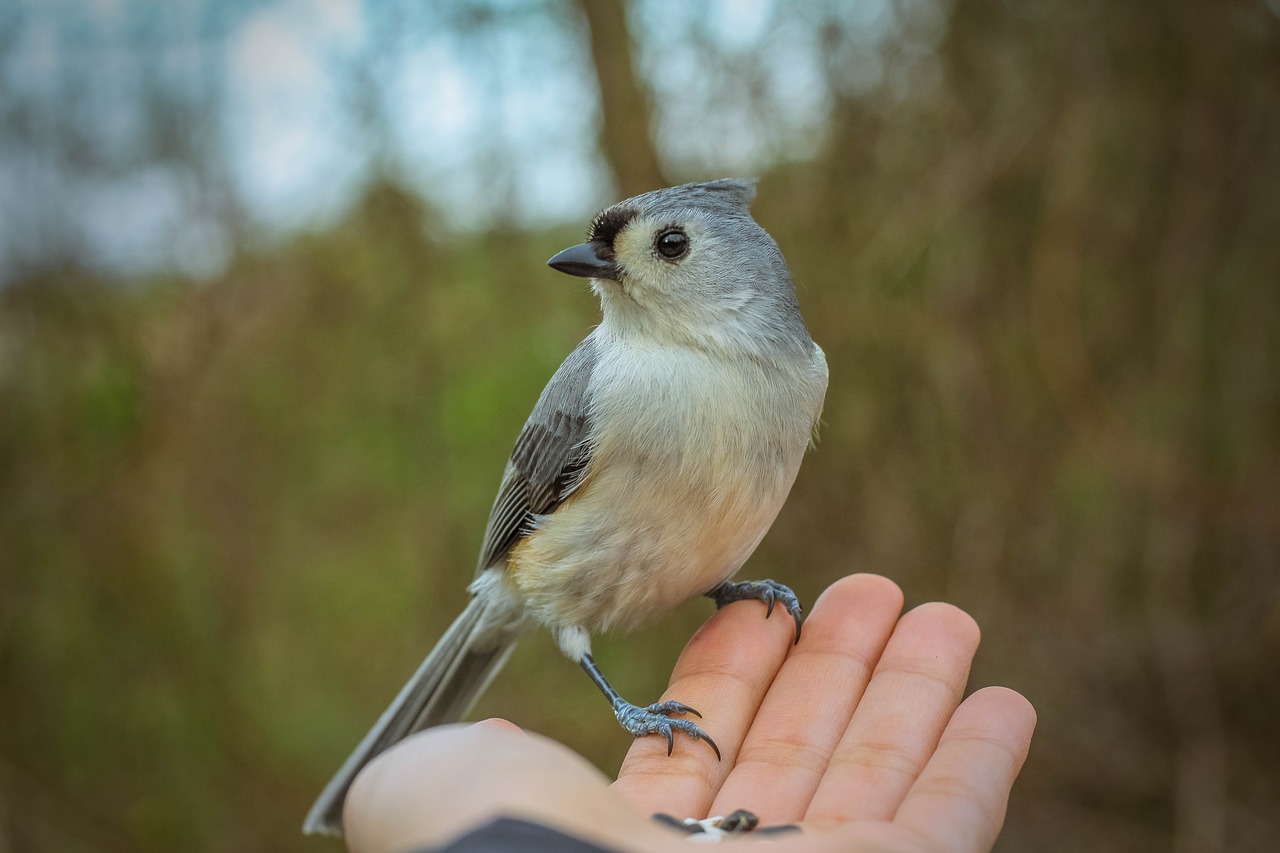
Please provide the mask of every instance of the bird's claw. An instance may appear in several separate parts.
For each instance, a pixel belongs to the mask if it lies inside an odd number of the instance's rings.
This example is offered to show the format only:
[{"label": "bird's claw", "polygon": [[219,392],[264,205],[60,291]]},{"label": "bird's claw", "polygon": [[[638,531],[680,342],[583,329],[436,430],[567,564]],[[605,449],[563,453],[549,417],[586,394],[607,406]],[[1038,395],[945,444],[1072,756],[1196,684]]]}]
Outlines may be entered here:
[{"label": "bird's claw", "polygon": [[692,707],[677,701],[667,701],[649,706],[643,710],[651,713],[665,715],[681,715],[690,714],[701,719],[702,714]]},{"label": "bird's claw", "polygon": [[759,600],[767,606],[766,619],[772,614],[776,605],[781,604],[795,621],[795,642],[799,643],[803,619],[803,609],[798,598],[790,588],[778,582],[766,579],[759,581],[727,581],[706,594],[716,602],[718,609],[730,603],[743,600]]},{"label": "bird's claw", "polygon": [[641,708],[626,702],[615,703],[615,713],[619,722],[625,730],[637,737],[653,734],[658,734],[664,737],[667,743],[669,756],[674,752],[674,732],[679,731],[696,740],[705,741],[712,749],[719,761],[722,754],[712,738],[696,724],[690,720],[672,719],[670,715],[690,714],[702,718],[701,714],[690,706],[674,701],[668,701]]}]

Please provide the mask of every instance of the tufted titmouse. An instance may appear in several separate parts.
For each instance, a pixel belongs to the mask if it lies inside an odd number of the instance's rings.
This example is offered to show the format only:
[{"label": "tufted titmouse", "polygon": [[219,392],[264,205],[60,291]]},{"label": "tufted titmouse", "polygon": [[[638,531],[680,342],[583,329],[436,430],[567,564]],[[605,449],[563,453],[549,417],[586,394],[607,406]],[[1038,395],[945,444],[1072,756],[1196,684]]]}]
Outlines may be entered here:
[{"label": "tufted titmouse", "polygon": [[589,278],[603,308],[603,321],[566,359],[542,393],[516,443],[488,521],[470,602],[321,794],[305,820],[304,831],[341,835],[343,801],[354,776],[370,759],[413,732],[464,716],[526,629],[546,625],[566,657],[579,663],[612,704],[620,725],[636,736],[659,733],[672,745],[675,730],[718,747],[694,722],[672,716],[698,713],[678,701],[640,707],[624,701],[602,676],[590,653],[590,634],[612,628],[630,628],[657,617],[690,597],[704,593],[721,605],[747,598],[782,604],[800,624],[800,606],[788,588],[770,581],[730,582],[769,528],[788,494],[819,418],[827,382],[826,360],[802,321],[789,271],[774,241],[749,215],[754,182],[721,180],[652,191],[613,205],[594,218],[586,242],[555,255],[547,264],[564,273]]}]

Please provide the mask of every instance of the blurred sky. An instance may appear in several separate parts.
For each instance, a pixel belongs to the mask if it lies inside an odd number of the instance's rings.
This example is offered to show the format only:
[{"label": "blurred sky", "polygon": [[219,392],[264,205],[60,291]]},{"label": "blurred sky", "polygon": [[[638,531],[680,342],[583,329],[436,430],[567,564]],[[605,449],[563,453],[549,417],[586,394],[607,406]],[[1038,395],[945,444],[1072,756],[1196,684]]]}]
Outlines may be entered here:
[{"label": "blurred sky", "polygon": [[[362,3],[357,0],[180,0],[162,3],[103,0],[9,0],[0,11],[0,283],[65,259],[120,276],[171,270],[198,278],[218,274],[239,245],[329,223],[347,209],[373,175],[385,175],[422,193],[446,229],[577,220],[613,196],[597,144],[598,100],[584,24],[572,3],[500,0],[441,3]],[[898,32],[894,6],[882,0],[807,3],[781,11],[776,0],[723,0],[703,5],[664,0],[636,2],[630,22],[641,72],[653,94],[657,144],[669,175],[754,172],[781,158],[803,158],[816,150],[830,93],[817,48],[823,21],[838,16],[855,49],[843,82],[856,91],[884,84],[877,46]],[[932,0],[906,4],[933,14],[940,34],[943,15]]]}]

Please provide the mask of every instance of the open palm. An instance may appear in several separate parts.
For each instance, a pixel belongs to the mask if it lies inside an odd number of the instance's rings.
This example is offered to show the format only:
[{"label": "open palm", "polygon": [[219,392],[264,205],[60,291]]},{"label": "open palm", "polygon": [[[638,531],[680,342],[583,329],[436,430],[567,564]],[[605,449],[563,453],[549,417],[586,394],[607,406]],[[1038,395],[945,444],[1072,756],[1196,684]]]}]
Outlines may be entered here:
[{"label": "open palm", "polygon": [[670,757],[663,738],[637,738],[613,784],[562,746],[498,722],[469,727],[445,727],[409,739],[371,765],[353,788],[347,806],[349,844],[360,853],[398,853],[440,845],[499,815],[529,818],[615,850],[688,850],[685,839],[647,819],[656,812],[698,818],[748,809],[766,824],[799,823],[803,832],[772,838],[771,850],[977,851],[990,849],[1000,829],[1010,789],[1025,757],[1036,717],[1027,700],[1007,688],[982,689],[960,702],[980,633],[970,616],[947,604],[926,604],[901,616],[902,593],[882,576],[854,575],[832,585],[816,602],[799,643],[793,646],[791,619],[762,619],[763,605],[743,602],[723,608],[691,640],[676,665],[667,695],[697,708],[722,751],[721,761],[704,745],[681,737]]}]

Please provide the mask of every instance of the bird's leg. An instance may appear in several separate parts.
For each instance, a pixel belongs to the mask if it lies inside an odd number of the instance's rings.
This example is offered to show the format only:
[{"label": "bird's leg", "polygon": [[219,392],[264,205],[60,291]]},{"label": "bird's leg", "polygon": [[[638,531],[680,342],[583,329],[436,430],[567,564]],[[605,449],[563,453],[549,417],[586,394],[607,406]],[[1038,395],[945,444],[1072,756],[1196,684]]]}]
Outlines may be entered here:
[{"label": "bird's leg", "polygon": [[698,726],[690,720],[671,719],[669,715],[691,714],[701,718],[701,714],[691,707],[677,701],[667,701],[644,707],[634,705],[624,700],[603,676],[590,654],[582,654],[580,665],[609,701],[621,726],[636,737],[651,734],[659,734],[666,738],[669,756],[674,749],[674,731],[681,731],[696,740],[703,740],[712,748],[719,760],[721,756],[717,744]]},{"label": "bird's leg", "polygon": [[759,581],[726,581],[704,594],[716,602],[717,609],[736,601],[749,600],[759,600],[767,605],[766,618],[771,615],[776,604],[781,604],[792,617],[795,623],[795,643],[800,639],[803,616],[803,610],[797,597],[789,587],[768,579]]}]

